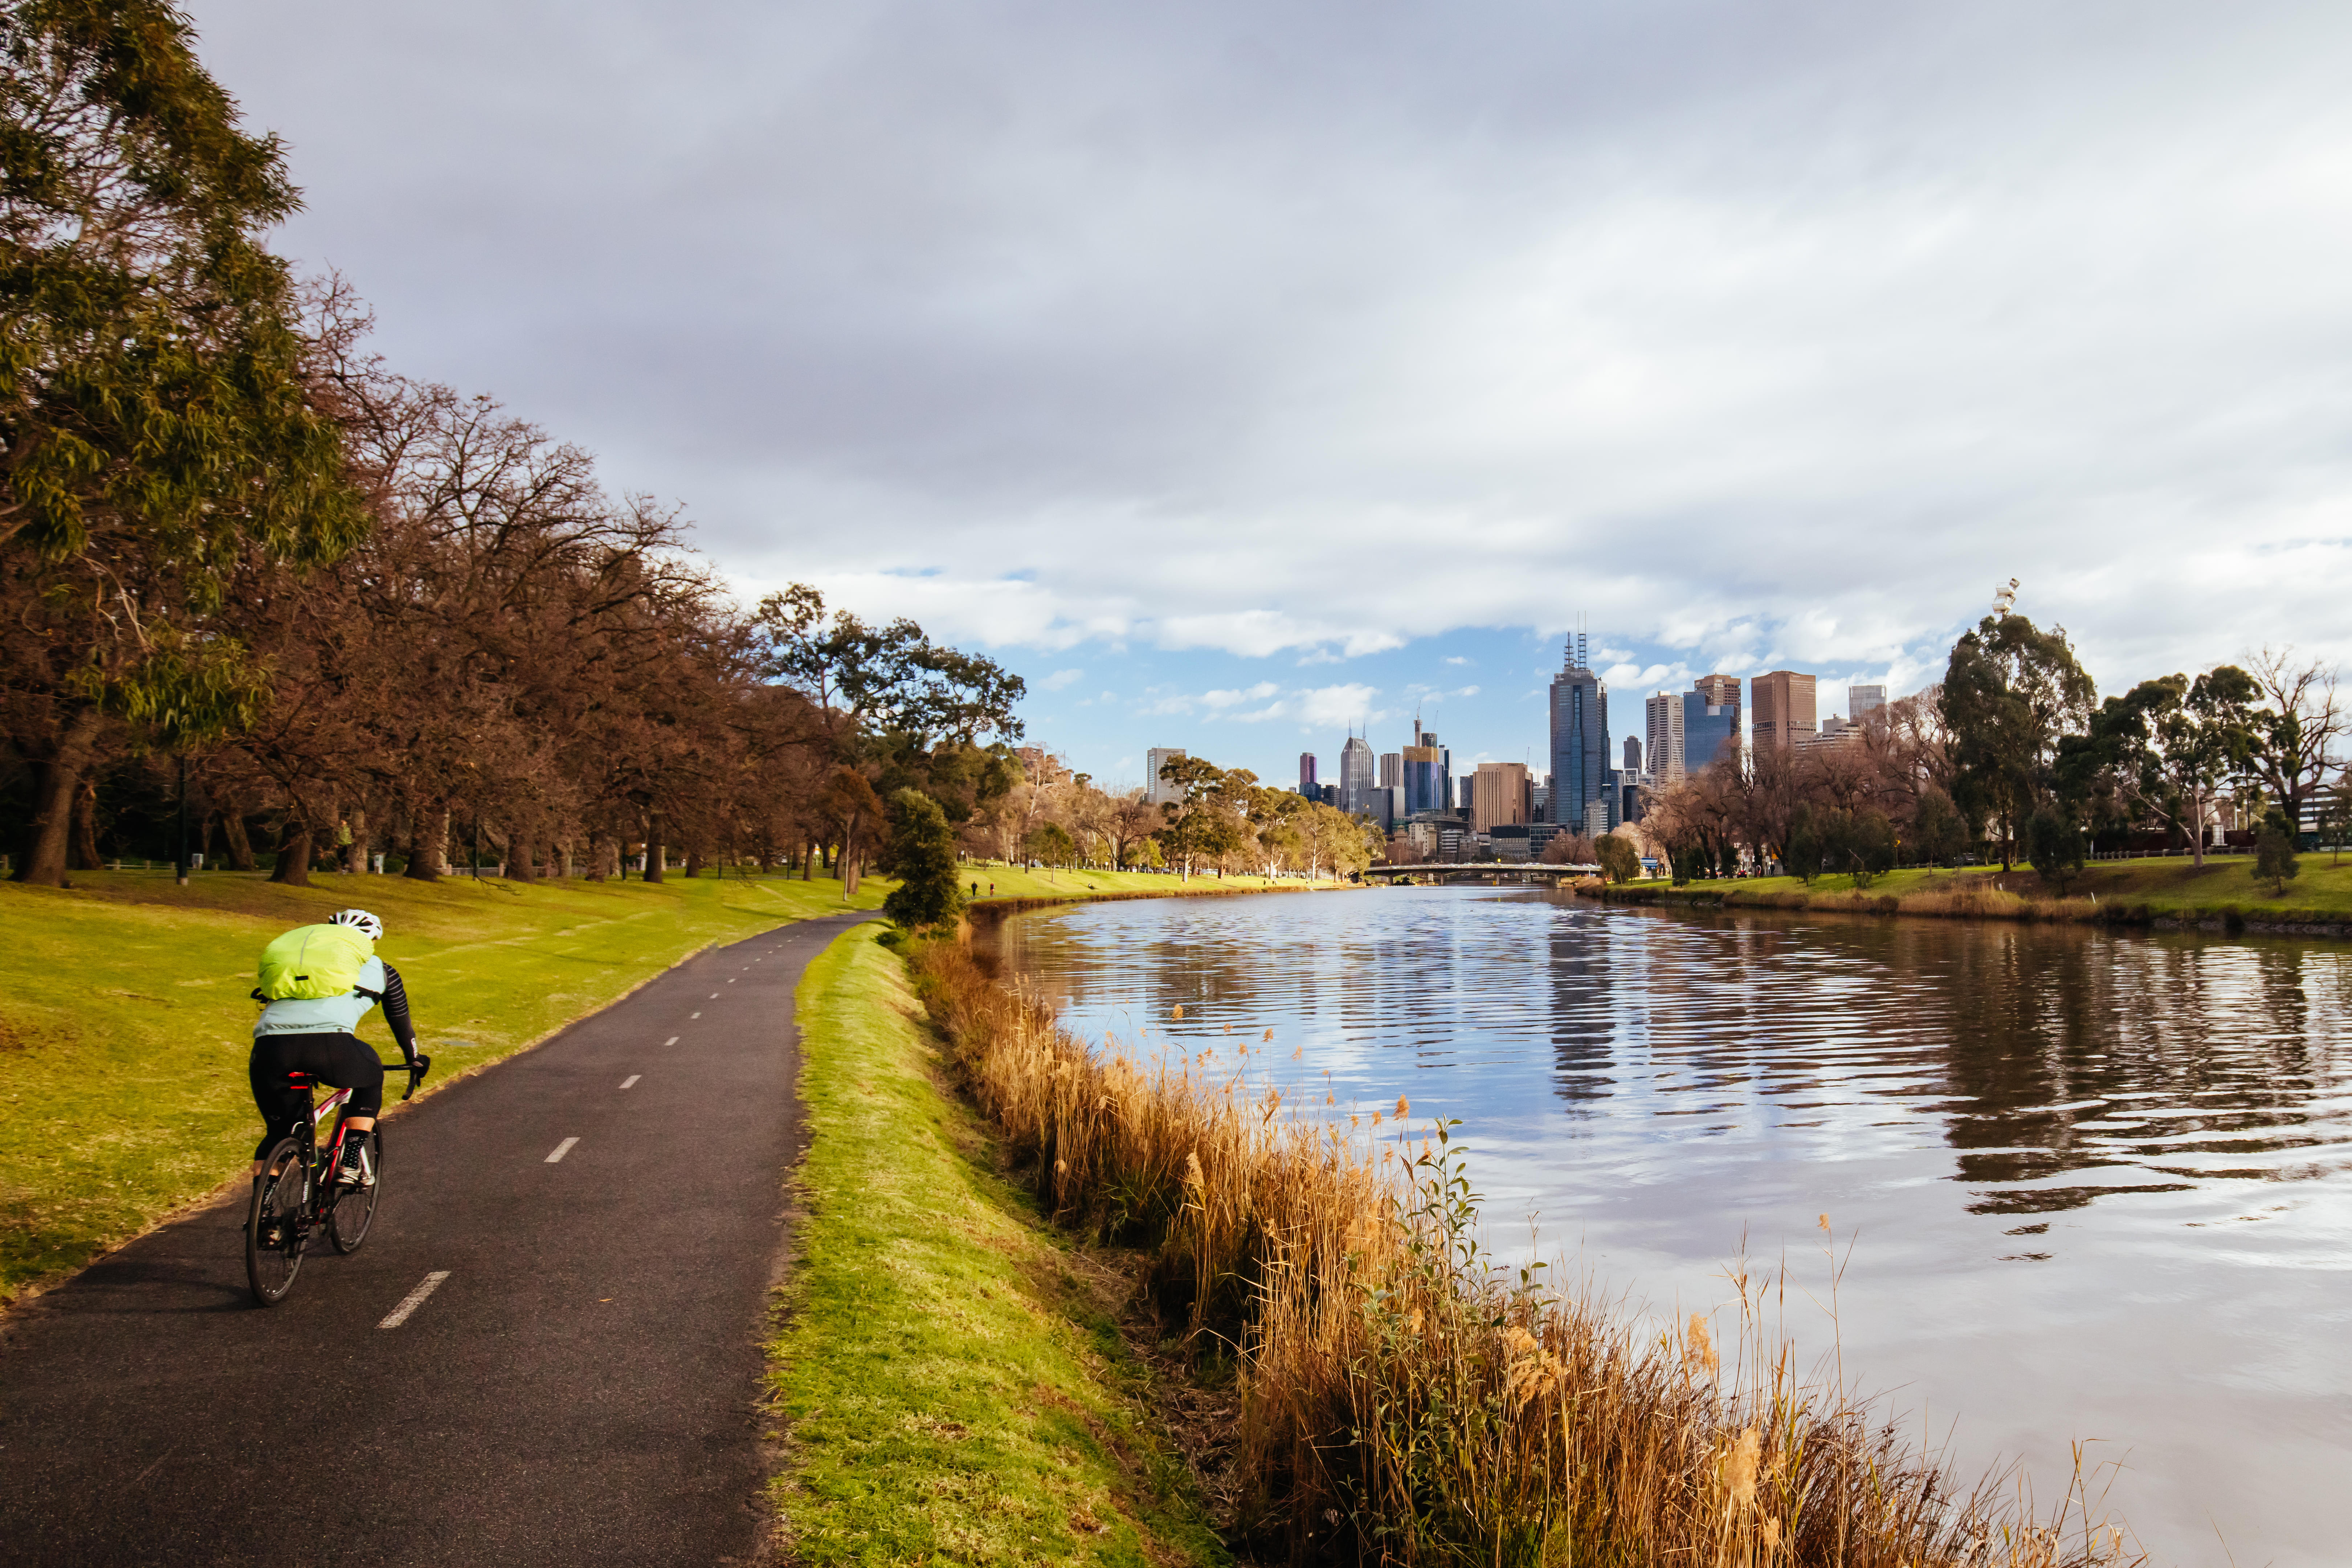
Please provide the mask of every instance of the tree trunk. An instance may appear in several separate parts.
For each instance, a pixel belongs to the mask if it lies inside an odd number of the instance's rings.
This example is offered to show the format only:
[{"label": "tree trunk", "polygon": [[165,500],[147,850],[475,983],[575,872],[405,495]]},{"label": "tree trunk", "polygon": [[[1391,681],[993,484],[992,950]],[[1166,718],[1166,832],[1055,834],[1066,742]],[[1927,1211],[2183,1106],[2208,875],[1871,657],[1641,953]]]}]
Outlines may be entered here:
[{"label": "tree trunk", "polygon": [[601,834],[593,832],[589,835],[586,879],[594,882],[601,882],[606,879],[604,842]]},{"label": "tree trunk", "polygon": [[688,849],[683,875],[689,879],[698,878],[703,873],[704,862],[700,848],[698,844]]},{"label": "tree trunk", "polygon": [[222,820],[225,839],[231,870],[249,872],[256,868],[256,860],[243,814],[233,808],[223,812]]},{"label": "tree trunk", "polygon": [[310,887],[310,873],[313,831],[309,822],[289,812],[279,830],[275,866],[269,880],[273,883],[297,887]]},{"label": "tree trunk", "polygon": [[94,781],[85,775],[77,784],[72,812],[69,869],[94,871],[100,868],[101,863],[95,839],[96,793]]},{"label": "tree trunk", "polygon": [[67,867],[69,829],[77,786],[92,753],[103,723],[103,715],[94,708],[79,710],[67,726],[53,756],[32,763],[32,810],[24,838],[20,862],[12,878],[16,881],[53,887],[63,886]]},{"label": "tree trunk", "polygon": [[658,884],[664,881],[664,861],[666,854],[664,813],[657,809],[647,813],[647,833],[645,868],[641,879],[646,882]]},{"label": "tree trunk", "polygon": [[[536,882],[539,879],[532,862],[536,847],[532,835],[520,831],[509,831],[507,840],[506,863],[506,875],[509,879],[525,882]],[[551,868],[552,857],[551,853],[550,861]]]},{"label": "tree trunk", "polygon": [[437,880],[445,869],[446,841],[450,813],[445,808],[436,813],[429,810],[421,810],[415,814],[409,856],[403,874],[405,879],[428,881]]},{"label": "tree trunk", "polygon": [[342,847],[343,873],[350,875],[364,875],[369,866],[369,832],[366,816],[363,810],[354,810],[347,820],[349,839]]}]

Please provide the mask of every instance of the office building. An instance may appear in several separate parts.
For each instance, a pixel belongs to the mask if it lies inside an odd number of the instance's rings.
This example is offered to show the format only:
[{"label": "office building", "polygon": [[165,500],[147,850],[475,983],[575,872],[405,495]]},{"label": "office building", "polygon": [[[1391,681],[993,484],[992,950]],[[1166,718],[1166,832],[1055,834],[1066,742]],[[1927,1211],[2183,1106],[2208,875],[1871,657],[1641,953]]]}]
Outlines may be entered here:
[{"label": "office building", "polygon": [[1759,755],[1769,750],[1785,751],[1817,733],[1815,676],[1780,669],[1750,679],[1751,705],[1750,727],[1753,748]]},{"label": "office building", "polygon": [[1508,862],[1523,862],[1529,858],[1529,825],[1499,825],[1487,831],[1488,847],[1496,859]]},{"label": "office building", "polygon": [[1622,743],[1622,773],[1638,775],[1643,770],[1643,743],[1642,738],[1629,735]]},{"label": "office building", "polygon": [[[1741,707],[1738,678],[1711,673],[1696,680],[1691,690],[1682,697],[1683,724],[1682,778],[1696,774],[1720,755],[1727,745],[1737,757],[1741,731]],[[1662,786],[1667,783],[1654,763],[1652,773]]]},{"label": "office building", "polygon": [[1799,748],[1821,748],[1861,744],[1864,733],[1862,725],[1849,722],[1836,714],[1831,714],[1822,719],[1817,734],[1798,736],[1792,743]]},{"label": "office building", "polygon": [[1180,748],[1154,748],[1148,751],[1148,800],[1154,805],[1170,803],[1181,799],[1182,792],[1180,786],[1161,777],[1161,770],[1167,763],[1186,757],[1186,750]]},{"label": "office building", "polygon": [[1851,723],[1861,724],[1874,713],[1880,713],[1886,705],[1886,687],[1877,684],[1854,684],[1848,687],[1848,719]]},{"label": "office building", "polygon": [[1614,814],[1608,798],[1606,779],[1609,742],[1606,687],[1590,668],[1586,637],[1580,631],[1569,637],[1561,673],[1554,678],[1549,687],[1549,752],[1553,818],[1563,824],[1581,825],[1588,819],[1588,805],[1600,801],[1605,818]]},{"label": "office building", "polygon": [[1402,753],[1402,780],[1408,815],[1430,811],[1451,812],[1454,809],[1454,791],[1450,768],[1450,751],[1439,745],[1437,734],[1415,730],[1417,744],[1405,747]]},{"label": "office building", "polygon": [[1370,788],[1367,793],[1360,813],[1386,832],[1393,833],[1406,815],[1403,808],[1402,787],[1398,786]]},{"label": "office building", "polygon": [[1374,787],[1375,758],[1367,740],[1351,735],[1346,742],[1340,756],[1339,773],[1340,808],[1353,815],[1366,810]]},{"label": "office building", "polygon": [[1548,823],[1549,819],[1549,803],[1550,790],[1548,783],[1538,783],[1531,785],[1530,822],[1535,823]]},{"label": "office building", "polygon": [[1379,769],[1376,787],[1381,788],[1401,787],[1402,783],[1401,752],[1381,753],[1379,760]]},{"label": "office building", "polygon": [[1301,753],[1299,760],[1299,780],[1298,794],[1310,800],[1320,799],[1318,774],[1318,757],[1313,753]]},{"label": "office building", "polygon": [[1528,770],[1523,763],[1479,763],[1467,782],[1471,791],[1472,826],[1475,831],[1487,832],[1503,826],[1524,826],[1530,819],[1532,802]]},{"label": "office building", "polygon": [[1622,774],[1618,794],[1620,806],[1619,824],[1639,823],[1646,816],[1646,799],[1651,787],[1643,781],[1646,775],[1626,773]]},{"label": "office building", "polygon": [[[1652,774],[1663,787],[1681,781],[1685,774],[1686,697],[1662,691],[1645,699],[1646,752]],[[1633,763],[1629,737],[1629,768]]]}]

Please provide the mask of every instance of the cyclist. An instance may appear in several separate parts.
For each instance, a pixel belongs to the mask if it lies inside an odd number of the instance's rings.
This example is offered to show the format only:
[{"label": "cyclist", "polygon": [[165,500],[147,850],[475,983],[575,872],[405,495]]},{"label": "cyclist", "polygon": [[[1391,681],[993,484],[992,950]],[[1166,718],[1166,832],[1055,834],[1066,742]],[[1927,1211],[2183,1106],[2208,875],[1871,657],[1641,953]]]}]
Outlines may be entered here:
[{"label": "cyclist", "polygon": [[[288,1074],[299,1070],[313,1080],[353,1090],[341,1120],[345,1133],[337,1183],[365,1187],[375,1181],[369,1135],[381,1108],[384,1071],[374,1048],[354,1037],[356,1026],[378,1004],[405,1060],[416,1062],[416,1044],[404,988],[397,971],[371,954],[350,991],[340,995],[267,1001],[256,1026],[249,1075],[254,1099],[268,1125],[254,1154],[257,1177],[267,1152],[307,1114],[307,1089],[289,1081]],[[331,915],[328,923],[351,928],[373,943],[383,939],[383,921],[368,910],[347,909]]]}]

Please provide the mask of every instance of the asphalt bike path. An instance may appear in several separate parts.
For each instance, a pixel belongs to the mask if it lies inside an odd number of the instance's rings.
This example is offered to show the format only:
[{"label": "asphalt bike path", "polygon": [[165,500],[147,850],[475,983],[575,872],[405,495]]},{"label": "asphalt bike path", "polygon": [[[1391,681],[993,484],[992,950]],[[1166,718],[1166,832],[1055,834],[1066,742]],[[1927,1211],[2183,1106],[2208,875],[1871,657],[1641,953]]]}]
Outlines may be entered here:
[{"label": "asphalt bike path", "polygon": [[[426,1099],[385,1121],[385,1194],[362,1252],[346,1259],[315,1238],[290,1298],[274,1310],[254,1306],[241,1261],[246,1194],[140,1239],[9,1316],[0,1332],[0,1557],[15,1565],[211,1564],[715,1564],[755,1560],[761,1545],[762,1321],[784,1252],[783,1175],[801,1152],[793,994],[806,963],[847,927],[876,917],[861,912],[801,921],[690,960],[552,1039]],[[465,999],[413,992],[425,1050],[467,1012]]]}]

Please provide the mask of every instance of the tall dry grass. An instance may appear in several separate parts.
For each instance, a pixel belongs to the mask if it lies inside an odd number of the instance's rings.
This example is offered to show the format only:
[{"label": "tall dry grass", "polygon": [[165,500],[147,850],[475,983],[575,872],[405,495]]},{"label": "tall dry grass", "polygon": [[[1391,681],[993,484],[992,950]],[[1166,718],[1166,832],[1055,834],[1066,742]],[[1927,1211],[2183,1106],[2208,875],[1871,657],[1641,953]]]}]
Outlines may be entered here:
[{"label": "tall dry grass", "polygon": [[1771,1282],[1736,1278],[1740,1327],[1718,1346],[1705,1315],[1666,1332],[1583,1290],[1545,1283],[1541,1266],[1501,1270],[1479,1249],[1471,1183],[1448,1124],[1400,1141],[1409,1106],[1347,1117],[1326,1102],[1286,1114],[1278,1091],[1248,1084],[1241,1050],[1172,1060],[1087,1050],[1034,998],[994,985],[961,947],[936,942],[913,950],[916,981],[969,1088],[1060,1223],[1146,1250],[1145,1284],[1161,1315],[1199,1352],[1231,1355],[1241,1395],[1236,1533],[1297,1562],[1771,1568],[1776,1563],[1890,1568],[2042,1568],[2137,1562],[2118,1533],[2095,1521],[2080,1477],[2053,1510],[1995,1481],[1966,1489],[1829,1378],[1807,1377],[1770,1319]]}]

